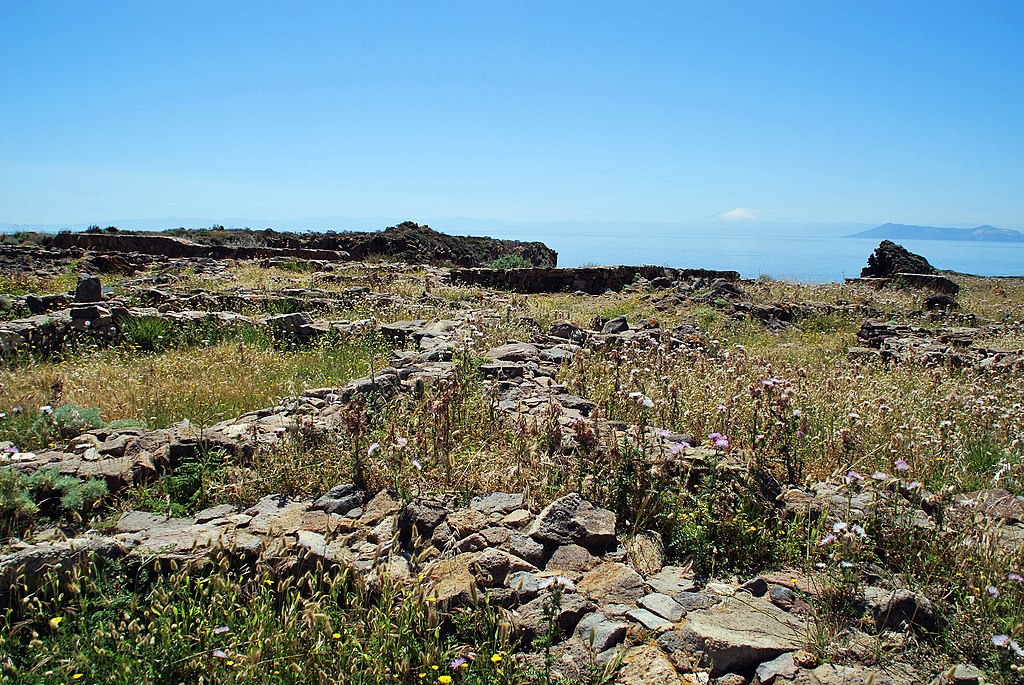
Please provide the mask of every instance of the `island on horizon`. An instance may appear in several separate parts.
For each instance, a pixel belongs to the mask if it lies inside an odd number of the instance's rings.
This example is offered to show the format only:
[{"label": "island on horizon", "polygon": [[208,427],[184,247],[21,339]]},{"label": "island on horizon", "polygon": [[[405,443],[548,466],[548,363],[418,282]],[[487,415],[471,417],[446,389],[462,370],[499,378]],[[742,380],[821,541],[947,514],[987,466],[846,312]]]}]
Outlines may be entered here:
[{"label": "island on horizon", "polygon": [[931,240],[1009,242],[1024,242],[1024,233],[1013,229],[1003,229],[988,225],[982,225],[970,228],[937,227],[887,223],[875,228],[849,235],[848,238],[861,238],[899,240]]}]

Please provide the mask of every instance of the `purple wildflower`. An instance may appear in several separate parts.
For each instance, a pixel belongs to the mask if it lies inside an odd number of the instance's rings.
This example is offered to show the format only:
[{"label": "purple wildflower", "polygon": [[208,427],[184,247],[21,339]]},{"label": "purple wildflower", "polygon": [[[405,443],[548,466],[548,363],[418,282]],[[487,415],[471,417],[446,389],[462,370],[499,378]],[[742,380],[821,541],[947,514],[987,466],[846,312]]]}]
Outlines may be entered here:
[{"label": "purple wildflower", "polygon": [[461,667],[467,663],[467,660],[463,657],[459,657],[452,660],[449,665],[449,669],[456,669]]},{"label": "purple wildflower", "polygon": [[903,459],[897,459],[894,461],[894,465],[897,470],[901,472],[905,472],[909,470],[909,464]]},{"label": "purple wildflower", "polygon": [[212,651],[212,656],[219,659],[227,659],[228,655],[225,651],[218,649]]},{"label": "purple wildflower", "polygon": [[418,471],[422,471],[422,466],[418,460],[414,459],[412,462],[412,466]]},{"label": "purple wildflower", "polygon": [[998,588],[990,585],[991,586],[987,586],[986,590],[992,598],[997,598],[1000,596],[1000,592]]},{"label": "purple wildflower", "polygon": [[847,474],[845,478],[847,483],[852,483],[856,480],[857,481],[862,481],[864,480],[863,476],[854,470],[850,470]]},{"label": "purple wildflower", "polygon": [[218,635],[230,631],[230,628],[225,625],[223,626],[219,626],[214,629],[213,632],[214,635]]},{"label": "purple wildflower", "polygon": [[875,480],[882,481],[887,480],[889,476],[884,472],[879,471],[875,471],[870,477]]},{"label": "purple wildflower", "polygon": [[379,442],[373,442],[369,447],[367,451],[367,456],[372,457],[375,452],[380,448]]},{"label": "purple wildflower", "polygon": [[836,535],[830,533],[823,538],[818,543],[819,547],[824,547],[830,544],[836,540]]},{"label": "purple wildflower", "polygon": [[1017,582],[1024,582],[1024,577],[1014,572],[1010,572],[1007,576],[1008,580],[1011,580]]}]

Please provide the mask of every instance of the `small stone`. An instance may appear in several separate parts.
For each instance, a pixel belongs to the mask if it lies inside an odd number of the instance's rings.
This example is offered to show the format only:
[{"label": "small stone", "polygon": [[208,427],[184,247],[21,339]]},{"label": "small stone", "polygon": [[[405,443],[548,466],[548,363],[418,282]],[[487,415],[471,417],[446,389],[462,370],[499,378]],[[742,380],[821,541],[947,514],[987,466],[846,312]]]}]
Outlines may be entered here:
[{"label": "small stone", "polygon": [[755,671],[755,678],[754,682],[760,685],[773,685],[779,678],[788,679],[794,678],[798,671],[798,668],[794,661],[793,652],[788,652],[770,661],[760,664]]},{"label": "small stone", "polygon": [[635,608],[628,611],[626,614],[630,619],[642,625],[647,629],[653,631],[669,630],[673,624],[661,617],[645,609],[639,608]]},{"label": "small stone", "polygon": [[629,539],[626,546],[630,563],[645,578],[655,575],[663,569],[666,553],[664,543],[660,534],[654,531],[646,530],[638,533]]},{"label": "small stone", "polygon": [[524,499],[521,493],[514,494],[504,493],[494,493],[489,495],[473,498],[470,503],[470,508],[486,515],[503,514],[509,514],[520,509],[523,505]]},{"label": "small stone", "polygon": [[478,511],[471,509],[461,509],[448,515],[447,522],[453,531],[460,537],[479,532],[488,525],[488,520],[486,516]]},{"label": "small stone", "polygon": [[583,547],[573,544],[559,546],[552,555],[545,567],[548,571],[558,571],[565,572],[570,571],[587,572],[599,564],[599,560]]},{"label": "small stone", "polygon": [[587,597],[603,604],[608,603],[635,603],[644,593],[645,584],[641,576],[629,567],[617,562],[604,562],[584,575],[578,586],[579,591]]},{"label": "small stone", "polygon": [[616,544],[615,531],[616,516],[613,512],[595,506],[574,493],[558,499],[553,502],[540,513],[530,530],[529,535],[539,540],[553,542],[559,544],[578,544],[590,550],[603,550]]},{"label": "small stone", "polygon": [[647,585],[657,592],[671,596],[681,592],[692,592],[698,589],[691,570],[673,566],[666,566],[654,575],[647,578]]},{"label": "small stone", "polygon": [[625,637],[629,624],[619,621],[610,620],[601,613],[597,612],[588,615],[581,619],[575,631],[575,636],[597,652],[602,652],[622,642]]},{"label": "small stone", "polygon": [[704,590],[706,593],[713,594],[725,597],[730,597],[735,595],[736,591],[732,586],[723,583],[711,582],[705,585]]},{"label": "small stone", "polygon": [[645,645],[630,649],[623,658],[624,666],[619,673],[616,682],[620,685],[680,685],[680,679],[672,662],[655,645]]},{"label": "small stone", "polygon": [[360,524],[371,526],[375,525],[386,517],[394,514],[401,510],[402,506],[401,502],[392,494],[386,490],[383,490],[376,495],[365,505],[363,513],[360,519]]},{"label": "small stone", "polygon": [[951,685],[979,685],[982,681],[982,674],[976,667],[966,664],[958,664],[953,670],[950,676],[950,681]]},{"label": "small stone", "polygon": [[527,510],[522,509],[511,512],[500,521],[502,525],[512,528],[522,528],[530,524],[533,518],[533,514]]},{"label": "small stone", "polygon": [[787,587],[779,585],[772,585],[768,591],[769,599],[775,606],[787,611],[792,608],[797,598],[796,593],[791,589]]},{"label": "small stone", "polygon": [[76,288],[74,298],[74,302],[86,303],[98,302],[102,300],[102,288],[99,278],[85,274],[80,274]]},{"label": "small stone", "polygon": [[683,617],[685,613],[681,605],[667,595],[659,593],[653,593],[643,596],[639,601],[640,606],[654,613],[668,621],[673,622],[679,621]]},{"label": "small stone", "polygon": [[739,587],[739,591],[747,592],[756,597],[762,597],[770,590],[767,581],[762,577],[758,576],[749,580]]}]

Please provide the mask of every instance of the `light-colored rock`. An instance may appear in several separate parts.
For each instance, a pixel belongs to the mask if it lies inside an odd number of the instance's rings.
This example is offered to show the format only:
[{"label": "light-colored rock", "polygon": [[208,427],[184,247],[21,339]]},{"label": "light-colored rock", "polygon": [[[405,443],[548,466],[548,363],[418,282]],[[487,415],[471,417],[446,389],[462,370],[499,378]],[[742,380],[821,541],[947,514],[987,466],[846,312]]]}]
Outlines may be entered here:
[{"label": "light-colored rock", "polygon": [[667,595],[660,593],[651,593],[641,598],[638,603],[641,607],[650,611],[668,621],[673,623],[679,621],[685,613],[681,605]]},{"label": "light-colored rock", "polygon": [[634,608],[627,611],[626,616],[632,620],[640,624],[648,630],[655,631],[663,631],[672,628],[673,624],[660,616],[642,608]]},{"label": "light-colored rock", "polygon": [[591,570],[600,563],[598,558],[581,546],[573,544],[559,546],[552,555],[545,567],[548,571],[569,572],[585,572]]},{"label": "light-colored rock", "polygon": [[713,675],[745,670],[801,647],[807,639],[807,627],[805,623],[764,600],[729,597],[710,608],[689,612],[682,631],[683,639],[696,651],[702,653],[702,663],[712,667]]},{"label": "light-colored rock", "polygon": [[582,618],[577,626],[575,636],[597,652],[603,652],[623,641],[629,626],[627,623],[609,619],[600,612],[594,612]]},{"label": "light-colored rock", "polygon": [[586,573],[579,583],[578,588],[581,593],[600,604],[619,603],[633,604],[645,594],[645,584],[643,578],[631,568],[623,564],[615,562],[604,562],[592,570]]},{"label": "light-colored rock", "polygon": [[671,596],[681,592],[693,592],[698,588],[691,569],[673,566],[667,566],[646,579],[646,584],[656,592]]},{"label": "light-colored rock", "polygon": [[644,645],[628,650],[623,659],[623,666],[618,674],[616,682],[620,685],[680,685],[684,682],[677,673],[671,661],[656,647],[652,645]]},{"label": "light-colored rock", "polygon": [[763,663],[758,666],[755,672],[754,680],[752,685],[773,685],[780,679],[791,680],[799,670],[794,661],[793,652],[787,652],[772,660]]},{"label": "light-colored rock", "polygon": [[645,578],[651,577],[661,571],[664,566],[666,554],[665,546],[660,534],[654,531],[646,530],[638,533],[630,538],[626,546],[630,564]]}]

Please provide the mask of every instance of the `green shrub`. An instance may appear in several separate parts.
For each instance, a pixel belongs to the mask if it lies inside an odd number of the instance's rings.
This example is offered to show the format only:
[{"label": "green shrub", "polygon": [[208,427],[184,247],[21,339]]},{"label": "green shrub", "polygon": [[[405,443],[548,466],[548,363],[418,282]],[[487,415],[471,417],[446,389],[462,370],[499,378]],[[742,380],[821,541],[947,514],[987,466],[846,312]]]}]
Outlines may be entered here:
[{"label": "green shrub", "polygon": [[498,269],[532,268],[533,264],[528,260],[518,255],[512,254],[507,254],[494,260],[487,264],[487,268]]},{"label": "green shrub", "polygon": [[70,440],[85,431],[105,427],[105,422],[100,418],[98,410],[93,407],[85,408],[70,404],[62,405],[51,411],[42,411],[32,426],[31,431],[43,445],[55,439]]},{"label": "green shrub", "polygon": [[0,537],[5,537],[18,535],[24,526],[39,510],[24,482],[22,474],[10,468],[0,468]]},{"label": "green shrub", "polygon": [[20,535],[37,515],[52,519],[67,518],[80,521],[85,514],[97,507],[108,491],[105,481],[93,479],[82,480],[73,476],[61,474],[56,468],[42,469],[28,476],[9,468],[0,468],[0,536]]},{"label": "green shrub", "polygon": [[172,345],[175,337],[172,323],[159,317],[153,316],[131,317],[121,322],[119,329],[126,345],[143,352],[152,352],[166,349]]}]

